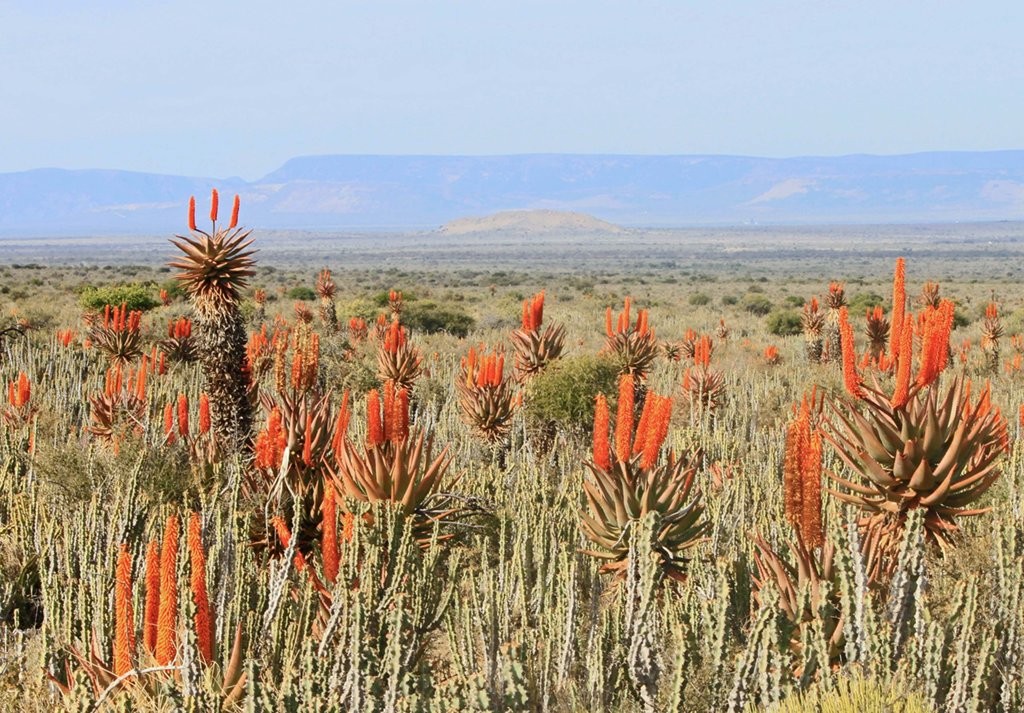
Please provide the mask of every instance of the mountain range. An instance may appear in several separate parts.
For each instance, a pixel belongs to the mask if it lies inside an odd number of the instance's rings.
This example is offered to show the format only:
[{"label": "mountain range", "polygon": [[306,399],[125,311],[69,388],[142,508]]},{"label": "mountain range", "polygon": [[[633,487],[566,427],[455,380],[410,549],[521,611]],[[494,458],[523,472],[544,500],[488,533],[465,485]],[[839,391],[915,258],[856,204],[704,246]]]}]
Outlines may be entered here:
[{"label": "mountain range", "polygon": [[51,168],[0,174],[0,234],[26,236],[145,233],[166,234],[184,229],[187,198],[196,194],[201,207],[213,186],[226,196],[237,193],[243,198],[242,223],[262,228],[337,231],[376,229],[429,230],[461,217],[487,215],[499,211],[539,209],[585,213],[619,225],[638,227],[762,224],[837,224],[1024,220],[1024,150],[984,152],[936,152],[886,156],[858,155],[831,157],[766,158],[716,155],[600,155],[544,154],[495,156],[411,156],[333,155],[296,157],[257,181],[176,176],[113,170],[67,170]]}]

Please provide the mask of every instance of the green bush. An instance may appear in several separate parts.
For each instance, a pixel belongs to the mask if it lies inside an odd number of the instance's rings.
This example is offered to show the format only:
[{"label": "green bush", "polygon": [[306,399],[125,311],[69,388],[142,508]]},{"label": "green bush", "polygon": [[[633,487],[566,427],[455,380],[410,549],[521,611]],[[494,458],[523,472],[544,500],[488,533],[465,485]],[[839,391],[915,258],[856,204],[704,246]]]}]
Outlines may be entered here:
[{"label": "green bush", "polygon": [[474,319],[461,308],[450,305],[440,305],[431,301],[423,301],[404,305],[401,321],[417,332],[428,333],[446,332],[458,337],[465,337],[474,325]]},{"label": "green bush", "polygon": [[882,306],[884,311],[888,314],[889,308],[889,301],[876,293],[872,292],[863,292],[855,295],[848,303],[848,310],[851,316],[851,321],[854,316],[863,316],[868,309],[872,309],[876,306]]},{"label": "green bush", "polygon": [[695,306],[701,306],[708,305],[711,301],[711,297],[704,293],[699,292],[691,295],[688,300],[689,304]]},{"label": "green bush", "polygon": [[613,360],[604,356],[585,355],[558,360],[531,380],[528,390],[526,415],[530,422],[536,426],[555,424],[558,428],[584,435],[592,430],[595,399],[600,392],[613,399],[617,392],[618,368]]},{"label": "green bush", "polygon": [[[390,290],[380,292],[374,295],[372,299],[375,305],[379,307],[385,307],[389,305],[390,299]],[[418,299],[416,295],[411,292],[400,290],[402,293],[402,301],[404,305],[408,305],[409,302],[413,302]]]},{"label": "green bush", "polygon": [[767,328],[770,334],[780,336],[788,336],[800,334],[802,330],[801,319],[800,314],[793,310],[783,309],[773,311],[773,312],[767,316]]},{"label": "green bush", "polygon": [[725,306],[732,306],[738,304],[738,298],[733,295],[726,295],[721,298],[721,304]]},{"label": "green bush", "polygon": [[135,283],[133,284],[118,284],[99,287],[89,286],[82,290],[79,299],[80,304],[84,308],[96,311],[102,310],[106,305],[118,306],[124,303],[129,310],[137,310],[146,311],[160,304],[153,295],[150,287]]},{"label": "green bush", "polygon": [[287,295],[290,299],[304,301],[311,301],[315,300],[317,296],[315,291],[313,289],[306,286],[297,286],[290,289],[287,293]]},{"label": "green bush", "polygon": [[748,293],[743,300],[743,306],[745,310],[757,316],[764,316],[770,313],[773,308],[772,302],[764,296],[753,293]]}]

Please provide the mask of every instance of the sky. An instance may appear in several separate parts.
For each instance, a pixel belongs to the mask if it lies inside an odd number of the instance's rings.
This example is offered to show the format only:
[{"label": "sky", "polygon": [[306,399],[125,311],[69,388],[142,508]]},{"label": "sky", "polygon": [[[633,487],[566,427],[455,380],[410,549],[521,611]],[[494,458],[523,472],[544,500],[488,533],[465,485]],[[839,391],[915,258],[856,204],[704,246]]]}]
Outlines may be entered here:
[{"label": "sky", "polygon": [[958,3],[933,0],[373,0],[212,2],[188,0],[0,0],[0,173],[43,167],[123,169],[194,176],[260,178],[293,156],[317,154],[437,154],[620,153],[785,156],[1024,148],[1024,52],[1021,47],[1024,4],[1018,0]]}]

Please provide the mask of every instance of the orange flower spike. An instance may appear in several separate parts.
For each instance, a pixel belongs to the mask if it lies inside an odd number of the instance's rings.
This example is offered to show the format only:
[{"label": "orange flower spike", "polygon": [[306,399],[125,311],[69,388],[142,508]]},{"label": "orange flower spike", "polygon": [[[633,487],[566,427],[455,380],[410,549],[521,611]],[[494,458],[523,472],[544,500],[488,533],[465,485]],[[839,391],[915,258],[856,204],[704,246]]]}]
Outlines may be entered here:
[{"label": "orange flower spike", "polygon": [[218,219],[219,207],[219,195],[217,189],[212,189],[211,197],[210,220],[215,223]]},{"label": "orange flower spike", "polygon": [[531,329],[535,331],[540,329],[543,321],[543,314],[545,295],[544,291],[540,291],[533,299],[531,307],[531,312],[532,324]]},{"label": "orange flower spike", "polygon": [[31,397],[31,386],[29,378],[25,372],[21,371],[18,376],[17,405],[20,408],[29,402]]},{"label": "orange flower spike", "polygon": [[612,309],[610,306],[606,308],[605,319],[605,325],[606,333],[608,337],[613,337],[612,322]]},{"label": "orange flower spike", "polygon": [[904,322],[906,307],[905,276],[905,259],[901,257],[896,260],[893,284],[893,301],[890,334],[890,352],[893,358],[897,358],[902,345],[902,338],[901,333],[904,327]]},{"label": "orange flower spike", "polygon": [[801,531],[806,545],[810,548],[821,546],[824,541],[821,506],[822,448],[821,435],[814,431],[809,437],[807,447],[803,455],[801,466],[801,495],[802,507],[800,515],[800,521]]},{"label": "orange flower spike", "polygon": [[178,434],[183,438],[188,438],[188,396],[182,393],[178,394]]},{"label": "orange flower spike", "polygon": [[856,368],[856,357],[853,330],[849,320],[847,307],[843,306],[839,311],[841,351],[842,352],[844,385],[848,393],[855,398],[862,398],[863,394],[861,386],[861,379]]},{"label": "orange flower spike", "polygon": [[640,465],[642,469],[650,469],[654,465],[661,447],[667,436],[669,425],[671,420],[672,402],[671,398],[652,395],[655,402],[652,412],[652,416],[647,426],[647,433]]},{"label": "orange flower spike", "polygon": [[132,563],[126,544],[121,543],[119,551],[116,570],[115,591],[115,629],[113,649],[114,676],[121,676],[132,670],[136,644],[133,606],[132,601]]},{"label": "orange flower spike", "polygon": [[206,559],[201,540],[201,520],[198,513],[193,512],[190,517],[188,533],[188,543],[191,573],[190,584],[195,607],[194,622],[199,652],[204,663],[209,664],[213,659],[213,619],[207,590],[206,573]]},{"label": "orange flower spike", "polygon": [[307,413],[305,422],[305,426],[303,438],[303,448],[302,455],[303,463],[307,466],[312,466],[312,419],[313,421],[312,413]]},{"label": "orange flower spike", "polygon": [[[611,462],[609,438],[610,426],[610,416],[607,401],[603,394],[597,395],[595,407],[593,439],[593,462],[598,469],[604,472],[609,472],[611,468]],[[1024,405],[1021,410],[1024,412]]]},{"label": "orange flower spike", "polygon": [[199,401],[199,431],[201,434],[205,434],[209,432],[211,424],[209,396],[204,392],[200,394]]},{"label": "orange flower spike", "polygon": [[148,543],[145,564],[145,588],[143,637],[145,649],[151,654],[155,652],[157,636],[159,604],[160,600],[159,593],[161,573],[160,568],[160,543],[156,540],[152,540]]},{"label": "orange flower spike", "polygon": [[196,204],[195,197],[191,196],[189,200],[188,209],[188,224],[190,231],[197,231],[196,220]]},{"label": "orange flower spike", "polygon": [[896,362],[896,380],[890,404],[893,408],[902,408],[909,400],[910,379],[914,333],[912,327],[913,322],[912,315],[907,315],[904,324],[904,328],[901,333],[901,342],[898,356]]},{"label": "orange flower spike", "polygon": [[141,360],[139,370],[136,376],[136,397],[141,401],[145,401],[146,393],[147,378],[149,369],[149,359],[147,356],[143,356]]},{"label": "orange flower spike", "polygon": [[230,222],[228,228],[233,229],[237,227],[240,207],[240,198],[237,194],[234,196]]},{"label": "orange flower spike", "polygon": [[167,520],[160,562],[160,600],[157,620],[156,663],[161,666],[169,665],[175,657],[176,653],[177,589],[176,568],[179,534],[179,522],[177,516],[172,514]]},{"label": "orange flower spike", "polygon": [[631,454],[631,445],[634,421],[634,384],[632,376],[628,375],[620,376],[615,433],[615,452],[617,460],[621,462],[628,462]]},{"label": "orange flower spike", "polygon": [[321,548],[324,573],[328,582],[332,584],[336,581],[339,568],[340,555],[338,545],[337,510],[333,485],[326,480],[322,505],[322,531]]},{"label": "orange flower spike", "polygon": [[985,314],[986,319],[998,319],[998,308],[995,302],[989,302],[986,307]]},{"label": "orange flower spike", "polygon": [[164,429],[165,439],[168,444],[175,443],[174,424],[174,409],[172,403],[167,403],[164,409]]},{"label": "orange flower spike", "polygon": [[380,396],[378,390],[374,389],[368,393],[366,406],[367,414],[367,437],[368,445],[375,446],[384,442],[384,428],[381,421],[380,404]]},{"label": "orange flower spike", "polygon": [[404,441],[408,439],[409,433],[409,394],[408,390],[403,388],[398,391],[395,397],[394,408],[394,415],[393,438],[396,441]]},{"label": "orange flower spike", "polygon": [[654,394],[651,394],[645,399],[640,418],[636,426],[633,446],[632,451],[632,455],[637,455],[643,451],[648,433],[648,425],[658,397]]}]

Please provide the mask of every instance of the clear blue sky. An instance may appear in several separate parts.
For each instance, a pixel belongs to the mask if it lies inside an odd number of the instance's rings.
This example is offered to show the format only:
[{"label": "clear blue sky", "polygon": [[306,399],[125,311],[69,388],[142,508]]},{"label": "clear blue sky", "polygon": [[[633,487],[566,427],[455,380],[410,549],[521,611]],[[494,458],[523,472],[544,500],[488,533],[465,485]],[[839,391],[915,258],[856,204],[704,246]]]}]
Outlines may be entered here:
[{"label": "clear blue sky", "polygon": [[1024,4],[1021,0],[962,2],[903,0],[392,0],[264,2],[93,0],[89,2],[0,0],[0,172],[47,166],[117,168],[201,176],[258,178],[294,155],[329,153],[718,153],[778,156],[1024,148]]}]

